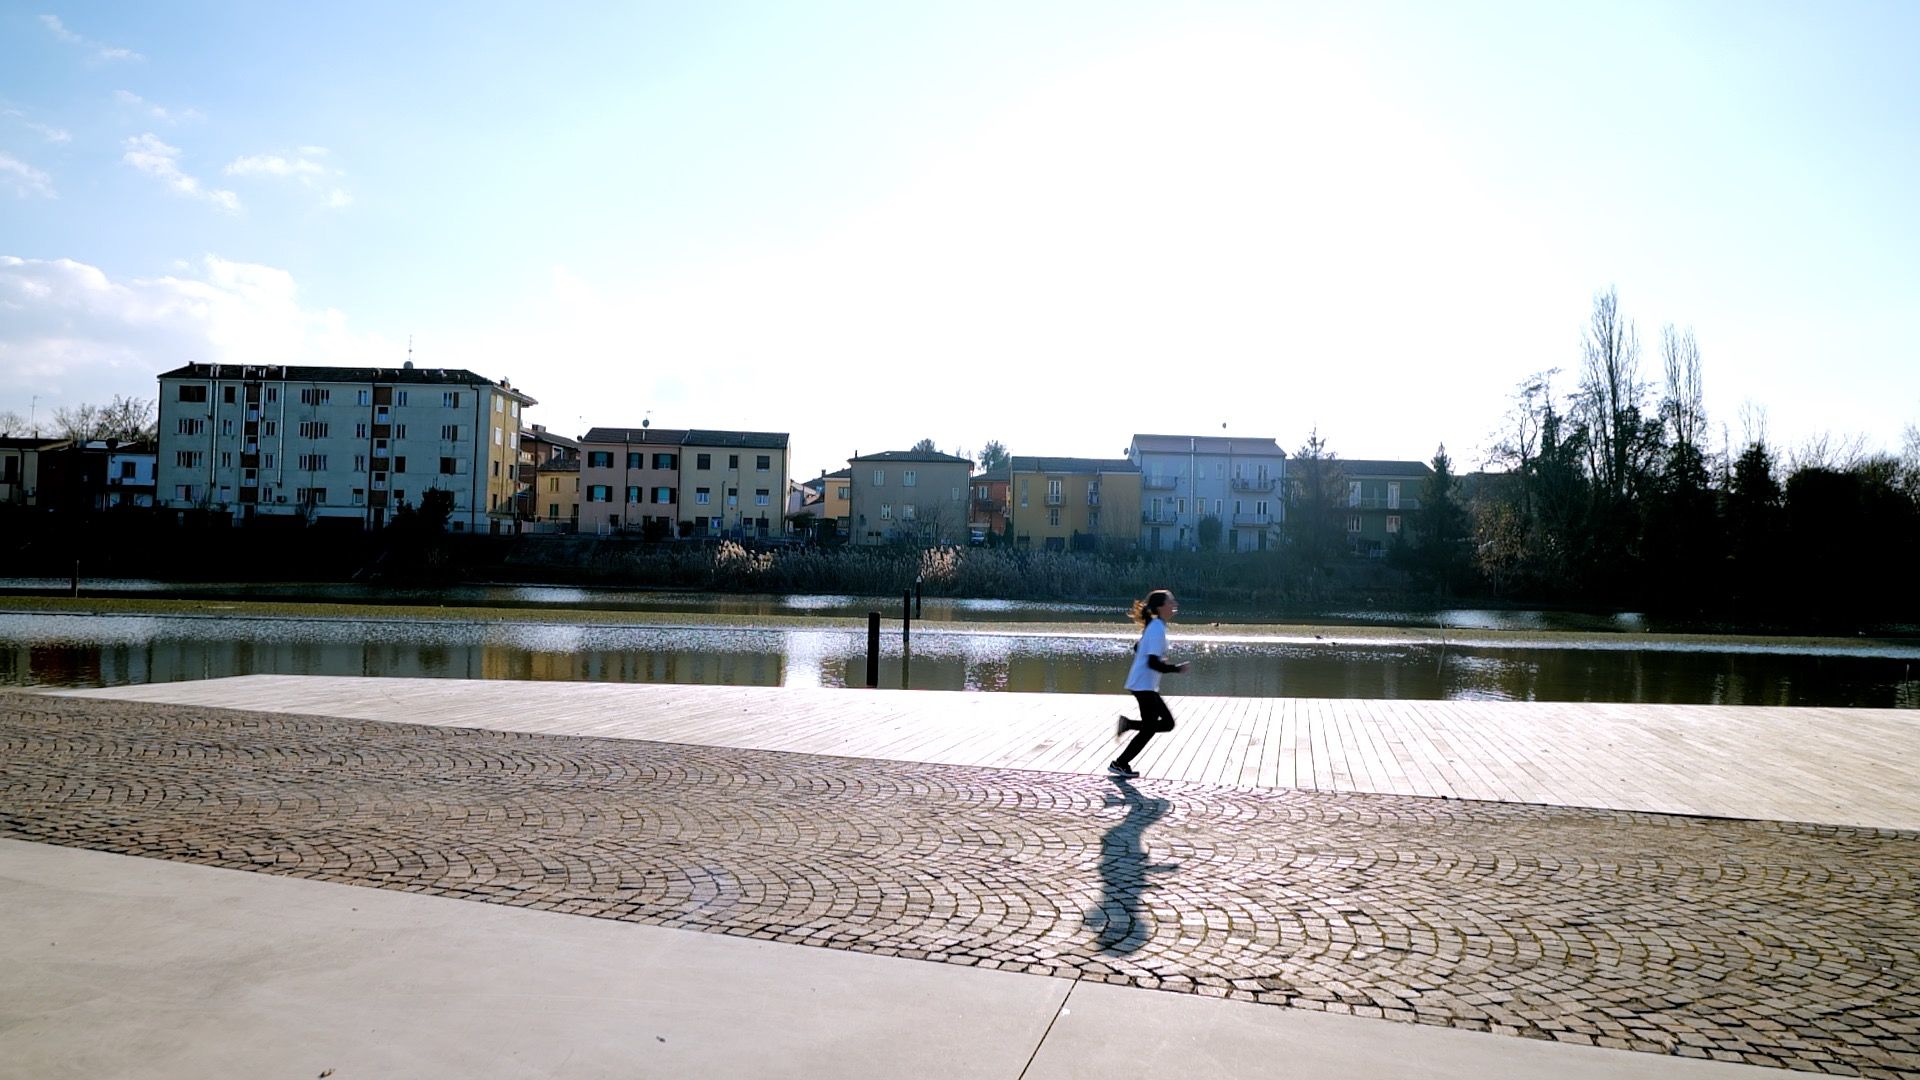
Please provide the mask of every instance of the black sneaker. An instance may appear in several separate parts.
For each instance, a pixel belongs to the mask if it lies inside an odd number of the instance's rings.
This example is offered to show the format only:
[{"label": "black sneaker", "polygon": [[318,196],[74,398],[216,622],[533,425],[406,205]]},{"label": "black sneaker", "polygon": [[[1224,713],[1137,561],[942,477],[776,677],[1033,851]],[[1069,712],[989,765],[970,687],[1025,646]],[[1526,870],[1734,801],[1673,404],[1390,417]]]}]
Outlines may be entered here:
[{"label": "black sneaker", "polygon": [[1118,739],[1124,737],[1129,730],[1138,726],[1138,721],[1123,715],[1117,718],[1116,728],[1114,738]]},{"label": "black sneaker", "polygon": [[1136,778],[1141,774],[1127,766],[1116,761],[1109,764],[1107,770],[1110,775],[1121,778]]}]

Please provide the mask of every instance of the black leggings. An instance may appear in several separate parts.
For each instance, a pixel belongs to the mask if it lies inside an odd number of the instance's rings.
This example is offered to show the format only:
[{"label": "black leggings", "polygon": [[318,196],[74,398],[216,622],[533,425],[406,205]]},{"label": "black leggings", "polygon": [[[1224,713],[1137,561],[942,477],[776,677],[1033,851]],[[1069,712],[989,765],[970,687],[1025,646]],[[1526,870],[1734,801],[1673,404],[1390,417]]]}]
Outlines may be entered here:
[{"label": "black leggings", "polygon": [[1154,734],[1175,729],[1175,720],[1158,691],[1131,691],[1139,704],[1140,727],[1115,763],[1128,767],[1131,762],[1146,746]]}]

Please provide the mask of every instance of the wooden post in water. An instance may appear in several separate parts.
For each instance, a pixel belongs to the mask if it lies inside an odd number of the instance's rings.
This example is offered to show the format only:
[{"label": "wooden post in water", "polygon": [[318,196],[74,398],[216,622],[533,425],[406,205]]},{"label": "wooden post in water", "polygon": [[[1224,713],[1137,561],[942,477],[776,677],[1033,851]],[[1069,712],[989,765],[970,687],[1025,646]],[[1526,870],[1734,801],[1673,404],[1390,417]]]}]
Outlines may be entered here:
[{"label": "wooden post in water", "polygon": [[868,616],[868,641],[866,665],[866,687],[877,688],[879,675],[880,628],[881,613],[877,611],[869,611]]},{"label": "wooden post in water", "polygon": [[903,639],[903,648],[910,644],[911,620],[912,622],[911,592],[903,589],[902,605]]},{"label": "wooden post in water", "polygon": [[917,576],[914,588],[914,614],[917,619],[923,617],[923,608],[922,604],[923,594],[923,578]]},{"label": "wooden post in water", "polygon": [[80,595],[80,564],[79,560],[75,560],[72,578],[72,596],[77,599]]}]

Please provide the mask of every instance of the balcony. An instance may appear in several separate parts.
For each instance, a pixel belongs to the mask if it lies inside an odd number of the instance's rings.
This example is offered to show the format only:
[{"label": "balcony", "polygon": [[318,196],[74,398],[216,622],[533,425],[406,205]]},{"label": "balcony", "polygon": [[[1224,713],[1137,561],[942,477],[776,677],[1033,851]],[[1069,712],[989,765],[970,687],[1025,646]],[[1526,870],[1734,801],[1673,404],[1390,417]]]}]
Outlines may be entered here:
[{"label": "balcony", "polygon": [[1257,478],[1234,477],[1231,482],[1231,490],[1238,492],[1272,492],[1278,487],[1278,478]]},{"label": "balcony", "polygon": [[1064,504],[1064,495],[1057,493],[1048,493],[1044,499],[1044,505],[1051,507],[1057,507]]},{"label": "balcony", "polygon": [[1390,500],[1384,497],[1366,497],[1359,499],[1347,499],[1346,504],[1347,509],[1402,511],[1419,510],[1419,502],[1417,498],[1403,496],[1390,504]]},{"label": "balcony", "polygon": [[1272,514],[1246,513],[1237,513],[1232,515],[1232,524],[1237,527],[1244,527],[1251,526],[1256,527],[1273,525],[1275,520]]},{"label": "balcony", "polygon": [[972,506],[975,511],[983,513],[990,513],[1002,511],[1003,506],[1000,500],[976,497],[972,502]]},{"label": "balcony", "polygon": [[1178,483],[1178,476],[1143,475],[1141,483],[1144,490],[1174,490]]},{"label": "balcony", "polygon": [[1100,497],[1098,493],[1090,493],[1087,497],[1087,505],[1090,507],[1097,507],[1101,505]]},{"label": "balcony", "polygon": [[1178,519],[1172,510],[1155,511],[1151,510],[1142,511],[1141,518],[1143,525],[1162,526],[1172,526],[1178,524]]}]

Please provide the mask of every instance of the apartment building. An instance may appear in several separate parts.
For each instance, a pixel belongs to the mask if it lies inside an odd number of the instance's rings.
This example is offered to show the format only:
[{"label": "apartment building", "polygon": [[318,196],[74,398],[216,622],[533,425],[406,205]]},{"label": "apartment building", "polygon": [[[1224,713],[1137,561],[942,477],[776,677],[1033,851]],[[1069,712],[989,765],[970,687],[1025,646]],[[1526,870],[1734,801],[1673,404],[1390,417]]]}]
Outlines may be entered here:
[{"label": "apartment building", "polygon": [[682,535],[699,537],[782,538],[788,533],[784,510],[785,493],[789,484],[789,433],[690,429],[684,440],[680,479],[684,502],[681,518]]},{"label": "apartment building", "polygon": [[954,544],[965,542],[969,532],[968,500],[972,463],[969,459],[933,451],[891,451],[850,458],[849,513],[851,521],[850,542],[860,546],[891,543]]},{"label": "apartment building", "polygon": [[452,531],[511,531],[517,487],[518,442],[523,412],[536,401],[508,384],[461,369],[417,369],[410,361],[402,368],[341,368],[308,366],[191,364],[160,375],[155,504],[164,509],[224,512],[243,522],[271,519],[367,528],[381,528],[401,505],[418,505],[428,490],[444,490],[452,496]]},{"label": "apartment building", "polygon": [[1280,526],[1284,523],[1284,487],[1286,454],[1272,438],[1134,434],[1127,456],[1141,471],[1140,543],[1150,550],[1196,549],[1201,543],[1201,523],[1210,517],[1219,523],[1219,547],[1231,551],[1264,550],[1278,543]]},{"label": "apartment building", "polygon": [[969,478],[972,490],[969,502],[970,541],[984,544],[989,536],[999,537],[1005,535],[1007,523],[1010,479],[1008,466],[1003,465],[997,468],[986,470]]},{"label": "apartment building", "polygon": [[1405,539],[1407,522],[1420,508],[1421,496],[1434,472],[1426,462],[1365,459],[1339,459],[1336,463],[1346,488],[1346,531],[1349,547],[1353,554],[1369,557],[1382,557],[1393,544]]},{"label": "apartment building", "polygon": [[1141,471],[1130,459],[1104,459],[1015,456],[1010,459],[1006,510],[1010,536],[1015,546],[1055,550],[1093,551],[1135,547],[1140,538]]},{"label": "apartment building", "polygon": [[0,437],[0,503],[22,506],[37,506],[41,504],[43,472],[53,453],[69,445],[69,440],[38,437]]},{"label": "apartment building", "polygon": [[582,501],[579,527],[582,531],[603,534],[631,532],[662,540],[676,535],[680,518],[680,472],[685,430],[652,428],[644,423],[639,427],[594,427],[580,439]]}]

